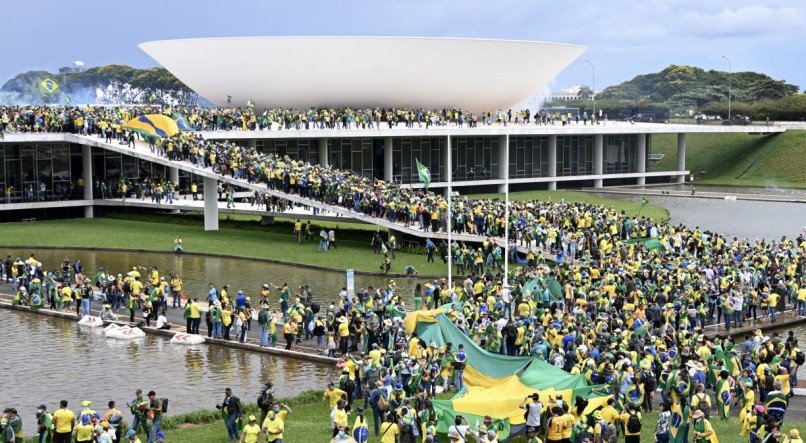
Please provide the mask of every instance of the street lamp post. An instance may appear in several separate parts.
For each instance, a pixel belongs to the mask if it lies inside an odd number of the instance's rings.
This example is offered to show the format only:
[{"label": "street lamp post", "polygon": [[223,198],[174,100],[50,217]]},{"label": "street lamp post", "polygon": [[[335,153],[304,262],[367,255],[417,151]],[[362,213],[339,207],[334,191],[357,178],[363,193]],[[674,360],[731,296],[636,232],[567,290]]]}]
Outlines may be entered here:
[{"label": "street lamp post", "polygon": [[595,68],[593,64],[588,60],[583,60],[588,64],[589,64],[592,70],[592,93],[593,109],[593,113],[595,119],[596,117],[596,112],[595,91]]},{"label": "street lamp post", "polygon": [[731,118],[731,94],[732,96],[731,87],[732,68],[731,64],[730,59],[724,55],[720,56],[725,59],[727,61],[729,69],[728,81],[729,85],[728,98],[728,120],[732,119]]}]

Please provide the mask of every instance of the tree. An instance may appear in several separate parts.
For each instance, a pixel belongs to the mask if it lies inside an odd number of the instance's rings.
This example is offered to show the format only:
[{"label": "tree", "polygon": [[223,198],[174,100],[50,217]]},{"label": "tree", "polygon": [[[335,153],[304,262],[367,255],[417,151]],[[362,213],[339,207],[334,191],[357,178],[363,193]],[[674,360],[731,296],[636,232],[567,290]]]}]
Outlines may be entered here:
[{"label": "tree", "polygon": [[577,93],[577,98],[581,100],[590,100],[594,97],[594,92],[590,87],[586,85],[581,85]]}]

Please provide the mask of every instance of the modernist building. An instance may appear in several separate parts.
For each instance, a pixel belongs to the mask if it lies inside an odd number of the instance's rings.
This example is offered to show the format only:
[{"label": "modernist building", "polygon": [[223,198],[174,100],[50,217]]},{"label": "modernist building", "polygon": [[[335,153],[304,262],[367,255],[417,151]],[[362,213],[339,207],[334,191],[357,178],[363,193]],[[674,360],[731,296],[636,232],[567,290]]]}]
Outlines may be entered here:
[{"label": "modernist building", "polygon": [[[431,108],[456,107],[477,113],[507,109],[539,89],[585,50],[577,46],[535,42],[455,39],[340,37],[184,39],[141,44],[142,48],[198,93],[225,107],[229,96],[234,107],[253,99],[257,107],[355,106],[407,106]],[[332,129],[202,132],[206,139],[225,139],[266,151],[419,188],[416,159],[431,168],[432,188],[446,188],[449,172],[453,186],[460,192],[502,190],[507,181],[512,188],[548,189],[684,181],[690,172],[685,167],[686,133],[783,131],[777,127],[713,126],[611,122],[595,125],[481,125],[474,128],[447,126],[426,128]],[[204,171],[181,167],[87,137],[56,133],[36,134],[7,134],[0,141],[0,187],[3,191],[0,211],[71,205],[92,208],[99,182],[108,182],[110,190],[119,179],[168,178],[186,189],[192,181],[202,184]],[[653,134],[677,135],[677,164],[673,170],[653,171],[650,160]]]}]

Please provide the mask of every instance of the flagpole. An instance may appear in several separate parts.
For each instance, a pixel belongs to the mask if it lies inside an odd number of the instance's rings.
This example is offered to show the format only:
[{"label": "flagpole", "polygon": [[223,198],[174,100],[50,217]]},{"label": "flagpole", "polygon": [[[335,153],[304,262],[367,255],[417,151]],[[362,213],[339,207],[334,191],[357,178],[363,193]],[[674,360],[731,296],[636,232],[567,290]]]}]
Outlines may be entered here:
[{"label": "flagpole", "polygon": [[509,290],[510,290],[508,281],[509,259],[509,224],[510,218],[509,195],[509,135],[505,135],[505,146],[499,148],[505,150],[505,202],[505,218],[504,222],[505,252],[504,273],[503,280],[502,295],[505,299],[509,297]]},{"label": "flagpole", "polygon": [[452,159],[451,136],[447,134],[447,160],[446,164],[447,174],[447,210],[446,219],[447,237],[448,249],[447,253],[448,267],[448,282],[447,282],[449,294],[452,289],[452,237],[451,233],[452,219]]}]

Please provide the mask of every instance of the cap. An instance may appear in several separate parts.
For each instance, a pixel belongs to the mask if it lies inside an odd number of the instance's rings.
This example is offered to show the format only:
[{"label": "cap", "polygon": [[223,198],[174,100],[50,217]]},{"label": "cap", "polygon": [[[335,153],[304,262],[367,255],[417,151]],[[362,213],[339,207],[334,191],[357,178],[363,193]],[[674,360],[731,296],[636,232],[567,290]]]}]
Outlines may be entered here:
[{"label": "cap", "polygon": [[132,436],[136,435],[136,431],[133,429],[129,429],[126,434],[126,438],[128,438]]},{"label": "cap", "polygon": [[163,439],[167,437],[165,433],[161,430],[159,431],[157,431],[155,435],[158,438],[163,438]]},{"label": "cap", "polygon": [[256,421],[256,417],[254,415],[250,415],[248,418],[249,421]]},{"label": "cap", "polygon": [[81,402],[82,407],[86,407],[90,406],[91,402],[92,401],[86,400],[85,400]]}]

